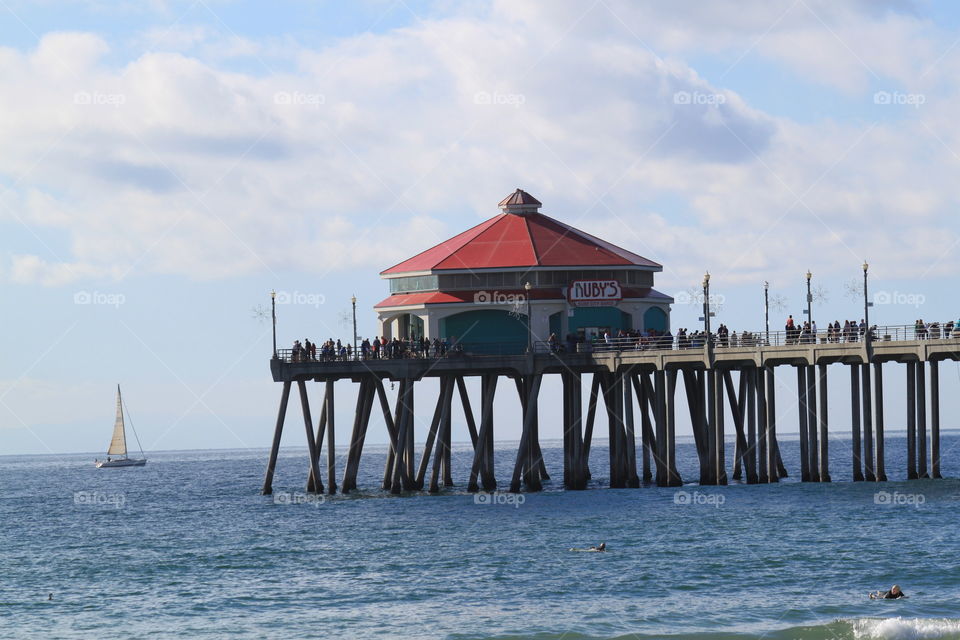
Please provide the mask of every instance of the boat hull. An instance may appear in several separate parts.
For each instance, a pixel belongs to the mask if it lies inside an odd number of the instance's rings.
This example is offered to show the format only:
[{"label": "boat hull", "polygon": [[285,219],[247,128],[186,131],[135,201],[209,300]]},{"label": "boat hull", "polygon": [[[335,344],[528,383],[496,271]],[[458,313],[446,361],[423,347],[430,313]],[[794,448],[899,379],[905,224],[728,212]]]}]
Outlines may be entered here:
[{"label": "boat hull", "polygon": [[146,464],[146,459],[132,459],[126,458],[124,459],[118,459],[107,461],[96,461],[96,468],[141,467]]}]

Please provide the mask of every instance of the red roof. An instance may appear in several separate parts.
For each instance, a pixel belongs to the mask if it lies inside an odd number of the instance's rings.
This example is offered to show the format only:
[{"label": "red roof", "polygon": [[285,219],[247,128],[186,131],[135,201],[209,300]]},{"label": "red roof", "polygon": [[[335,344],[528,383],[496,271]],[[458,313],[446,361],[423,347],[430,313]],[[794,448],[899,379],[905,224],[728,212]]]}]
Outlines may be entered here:
[{"label": "red roof", "polygon": [[526,267],[545,267],[638,266],[660,268],[659,264],[593,236],[536,211],[517,213],[510,211],[511,199],[523,201],[523,206],[539,205],[535,198],[519,190],[503,201],[505,212],[382,272],[381,275],[442,270],[480,269]]},{"label": "red roof", "polygon": [[[374,308],[398,307],[425,304],[438,304],[475,302],[476,291],[457,291],[449,292],[430,291],[426,292],[415,292],[392,295],[377,304]],[[651,297],[662,298],[667,296],[649,287],[623,287],[623,298],[644,298]],[[531,289],[531,300],[561,300],[565,298],[561,288]],[[514,290],[498,290],[497,294],[510,294],[525,295],[526,291],[519,289]]]}]

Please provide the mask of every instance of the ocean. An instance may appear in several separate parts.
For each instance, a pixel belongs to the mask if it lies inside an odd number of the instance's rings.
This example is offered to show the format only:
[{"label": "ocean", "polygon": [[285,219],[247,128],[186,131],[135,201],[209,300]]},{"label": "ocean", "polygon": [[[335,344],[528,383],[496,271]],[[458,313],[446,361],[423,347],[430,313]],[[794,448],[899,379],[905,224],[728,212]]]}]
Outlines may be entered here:
[{"label": "ocean", "polygon": [[[607,450],[597,441],[592,454],[593,489],[577,492],[563,491],[560,443],[542,443],[551,478],[541,494],[475,496],[465,492],[470,445],[457,445],[453,457],[455,487],[437,495],[389,496],[378,489],[386,449],[368,446],[362,461],[358,493],[313,499],[302,492],[307,470],[306,450],[282,449],[272,497],[258,495],[268,454],[266,450],[218,450],[151,453],[145,468],[96,470],[91,455],[0,457],[0,637],[63,638],[407,638],[571,640],[609,638],[960,638],[960,538],[956,531],[960,492],[960,433],[946,432],[942,440],[944,480],[905,481],[904,434],[887,434],[888,484],[850,483],[849,440],[831,439],[832,484],[797,483],[798,443],[783,437],[780,447],[791,477],[777,485],[624,489],[605,489]],[[694,445],[685,439],[678,447],[678,466],[686,482],[697,479]],[[509,479],[516,444],[501,443],[495,453],[500,486]],[[896,601],[873,601],[866,594],[898,582],[910,598]],[[606,541],[607,553],[571,552]]]}]

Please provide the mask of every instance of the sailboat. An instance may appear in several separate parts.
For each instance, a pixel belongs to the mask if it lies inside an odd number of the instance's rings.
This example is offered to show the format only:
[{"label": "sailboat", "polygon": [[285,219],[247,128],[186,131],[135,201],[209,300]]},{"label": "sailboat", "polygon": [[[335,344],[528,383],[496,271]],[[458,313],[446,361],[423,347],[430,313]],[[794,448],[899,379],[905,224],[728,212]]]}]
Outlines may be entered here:
[{"label": "sailboat", "polygon": [[131,424],[136,439],[141,452],[141,459],[128,457],[122,397],[118,384],[117,394],[116,418],[112,438],[107,453],[107,461],[95,460],[96,468],[145,466],[146,461],[135,430]]}]

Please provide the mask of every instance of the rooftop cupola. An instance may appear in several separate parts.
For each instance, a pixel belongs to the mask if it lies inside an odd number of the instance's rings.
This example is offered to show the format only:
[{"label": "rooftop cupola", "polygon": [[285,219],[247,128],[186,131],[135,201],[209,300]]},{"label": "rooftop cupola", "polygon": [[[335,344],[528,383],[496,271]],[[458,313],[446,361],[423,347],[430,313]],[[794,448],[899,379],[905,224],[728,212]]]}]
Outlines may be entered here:
[{"label": "rooftop cupola", "polygon": [[521,215],[533,213],[537,213],[542,205],[542,203],[531,195],[518,187],[514,192],[510,194],[499,203],[499,207],[504,213]]}]

